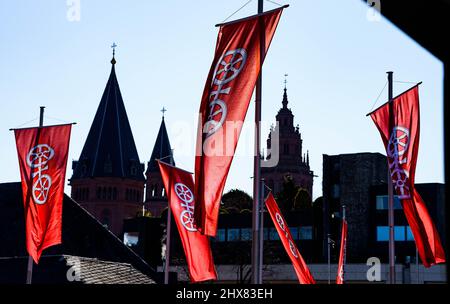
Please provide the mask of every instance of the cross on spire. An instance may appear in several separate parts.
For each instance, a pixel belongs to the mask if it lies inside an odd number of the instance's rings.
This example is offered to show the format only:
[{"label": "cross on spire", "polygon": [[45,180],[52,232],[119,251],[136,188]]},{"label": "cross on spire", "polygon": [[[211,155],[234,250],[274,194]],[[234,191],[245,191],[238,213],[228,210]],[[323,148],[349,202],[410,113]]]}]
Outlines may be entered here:
[{"label": "cross on spire", "polygon": [[164,119],[164,115],[167,110],[167,108],[166,110],[164,106],[160,111],[162,112],[162,116]]},{"label": "cross on spire", "polygon": [[113,50],[113,57],[111,61],[111,64],[114,65],[115,65],[116,61],[114,55],[115,57],[115,49],[117,46],[117,45],[114,41],[112,45],[111,46],[111,47]]},{"label": "cross on spire", "polygon": [[114,41],[112,45],[111,46],[111,47],[113,50],[113,58],[115,54],[115,49],[117,46],[117,45]]},{"label": "cross on spire", "polygon": [[285,88],[286,89],[287,82],[287,78],[288,74],[286,74],[288,73],[284,74],[285,78],[284,80]]}]

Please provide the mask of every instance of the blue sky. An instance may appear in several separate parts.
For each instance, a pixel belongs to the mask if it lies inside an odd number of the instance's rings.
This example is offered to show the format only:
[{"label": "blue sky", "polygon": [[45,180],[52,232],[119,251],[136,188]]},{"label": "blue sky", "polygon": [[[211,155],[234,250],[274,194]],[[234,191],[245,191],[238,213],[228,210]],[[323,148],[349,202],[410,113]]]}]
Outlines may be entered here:
[{"label": "blue sky", "polygon": [[[46,124],[76,121],[71,138],[69,160],[78,159],[110,72],[111,44],[117,42],[116,72],[141,161],[148,162],[161,120],[161,107],[167,107],[166,120],[178,166],[192,171],[194,166],[194,144],[195,125],[202,92],[213,56],[217,32],[216,25],[248,1],[244,0],[152,1],[132,1],[80,0],[80,20],[70,22],[67,17],[69,7],[65,0],[34,1],[30,0],[1,1],[0,6],[0,100],[2,112],[0,123],[0,182],[19,181],[20,177],[13,134],[7,130],[38,117],[40,104],[46,106]],[[367,19],[367,7],[359,0],[293,0],[283,14],[263,68],[263,121],[269,126],[281,105],[284,74],[288,73],[288,102],[302,133],[304,151],[309,150],[311,166],[315,173],[314,198],[321,194],[322,154],[333,154],[363,152],[384,152],[381,139],[370,118],[366,117],[386,81],[386,71],[394,70],[394,80],[413,82],[424,81],[420,88],[421,118],[421,133],[416,182],[443,182],[443,67],[441,62],[382,17],[379,22]],[[224,190],[239,187],[252,194],[252,157],[245,151],[252,142],[252,134],[244,132]],[[257,4],[255,0],[231,18],[239,18],[255,13]],[[395,83],[394,96],[412,84]],[[252,102],[246,119],[252,122],[254,110]],[[387,89],[378,100],[377,106],[386,101]],[[264,9],[272,9],[277,6],[266,1]],[[264,143],[268,133],[268,126],[262,133]],[[68,164],[67,177],[73,172]],[[36,125],[36,120],[23,126]]]}]

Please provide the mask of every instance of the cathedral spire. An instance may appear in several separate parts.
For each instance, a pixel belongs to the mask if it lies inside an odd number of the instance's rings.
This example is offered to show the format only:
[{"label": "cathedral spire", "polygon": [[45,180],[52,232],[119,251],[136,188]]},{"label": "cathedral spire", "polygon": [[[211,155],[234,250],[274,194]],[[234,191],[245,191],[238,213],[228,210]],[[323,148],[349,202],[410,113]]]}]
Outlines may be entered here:
[{"label": "cathedral spire", "polygon": [[72,179],[77,179],[89,177],[115,177],[126,178],[141,181],[145,180],[143,173],[143,164],[140,163],[136,147],[124,104],[117,79],[114,66],[115,61],[113,57],[110,75],[82,151],[79,160],[74,162],[74,169]]},{"label": "cathedral spire", "polygon": [[287,108],[288,101],[287,94],[287,78],[288,74],[284,74],[285,78],[284,83],[285,84],[284,89],[283,99],[282,104],[283,104],[283,108]]},{"label": "cathedral spire", "polygon": [[173,166],[175,163],[173,157],[172,150],[169,139],[164,119],[164,114],[167,110],[164,108],[160,111],[164,113],[163,114],[161,123],[160,127],[154,146],[147,169],[147,173],[152,172],[159,172],[158,166],[156,160],[159,159],[166,158],[171,155],[171,159]]}]

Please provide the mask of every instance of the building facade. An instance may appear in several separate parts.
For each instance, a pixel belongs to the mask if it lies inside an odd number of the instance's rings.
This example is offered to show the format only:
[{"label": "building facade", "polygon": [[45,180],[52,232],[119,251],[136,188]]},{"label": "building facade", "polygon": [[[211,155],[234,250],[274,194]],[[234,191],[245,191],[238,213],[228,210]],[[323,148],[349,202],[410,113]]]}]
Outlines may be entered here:
[{"label": "building facade", "polygon": [[[354,259],[359,260],[366,260],[369,253],[368,251],[369,233],[368,228],[366,228],[370,218],[369,199],[370,195],[369,190],[371,186],[383,184],[387,182],[387,161],[385,156],[379,153],[353,153],[355,154],[327,155],[323,155],[323,186],[324,234],[323,238],[324,254],[328,253],[328,236],[333,240],[339,240],[341,223],[340,216],[342,209],[342,205],[346,205],[346,214],[348,225],[349,234],[347,242],[348,261],[350,262]],[[332,260],[337,258],[339,245],[331,249]],[[358,233],[349,233],[352,231],[358,231]]]},{"label": "building facade", "polygon": [[[323,207],[324,213],[323,260],[326,261],[328,250],[328,235],[335,245],[330,247],[331,261],[336,263],[339,253],[342,205],[346,205],[346,219],[348,223],[347,253],[346,257],[349,263],[365,263],[369,257],[378,257],[382,263],[388,263],[388,242],[389,238],[387,182],[388,174],[386,156],[379,153],[354,153],[356,154],[323,155]],[[417,263],[415,242],[398,198],[394,195],[394,224],[396,263],[402,264],[406,266]],[[444,194],[446,185],[434,183],[428,184],[416,184],[416,188],[424,200],[440,235],[441,241],[445,242]]]},{"label": "building facade", "polygon": [[303,143],[299,129],[299,124],[294,128],[294,116],[288,104],[287,90],[285,86],[282,103],[282,107],[278,112],[276,116],[276,126],[271,129],[267,141],[267,155],[261,169],[261,175],[267,185],[276,194],[283,190],[282,189],[286,176],[290,176],[296,185],[306,190],[312,199],[313,177],[313,171],[310,170],[309,161],[309,152],[304,153],[302,145]]},{"label": "building facade", "polygon": [[135,217],[142,209],[145,179],[144,174],[144,165],[140,162],[133,136],[116,76],[115,67],[116,61],[114,57],[111,61],[112,66],[110,75],[85,143],[80,156],[78,160],[72,163],[73,174],[69,181],[71,186],[71,197],[78,202],[116,235],[121,237],[124,219]]}]

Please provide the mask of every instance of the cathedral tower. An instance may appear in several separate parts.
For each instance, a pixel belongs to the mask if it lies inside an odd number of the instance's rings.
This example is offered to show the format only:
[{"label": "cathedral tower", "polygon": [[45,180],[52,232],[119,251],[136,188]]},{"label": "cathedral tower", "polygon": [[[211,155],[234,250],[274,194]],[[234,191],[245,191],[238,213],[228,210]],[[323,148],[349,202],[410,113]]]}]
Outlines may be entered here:
[{"label": "cathedral tower", "polygon": [[[275,131],[279,133],[279,144],[278,148],[279,154],[279,160],[277,165],[273,167],[261,167],[261,175],[268,187],[272,189],[275,194],[279,193],[282,189],[284,179],[287,175],[291,177],[296,185],[306,190],[312,198],[313,173],[310,169],[309,162],[309,153],[304,153],[302,145],[302,140],[298,125],[294,128],[294,116],[291,110],[287,107],[288,103],[287,89],[285,85],[282,103],[282,107],[276,116],[277,125],[271,131],[267,140],[267,150],[271,152],[272,144],[272,135]],[[270,153],[266,159],[271,159]]]},{"label": "cathedral tower", "polygon": [[116,60],[113,53],[111,72],[85,143],[78,161],[72,161],[73,174],[70,180],[72,198],[78,202],[116,235],[121,238],[124,219],[135,217],[138,213],[142,212],[145,178],[143,174],[145,165],[140,162],[117,79],[115,69]]}]

